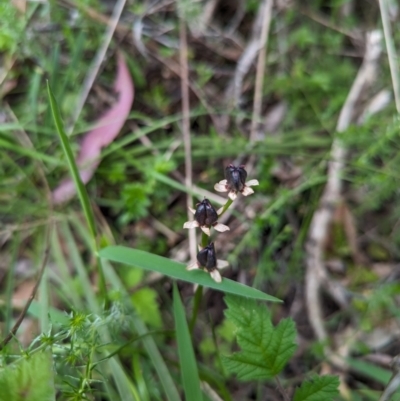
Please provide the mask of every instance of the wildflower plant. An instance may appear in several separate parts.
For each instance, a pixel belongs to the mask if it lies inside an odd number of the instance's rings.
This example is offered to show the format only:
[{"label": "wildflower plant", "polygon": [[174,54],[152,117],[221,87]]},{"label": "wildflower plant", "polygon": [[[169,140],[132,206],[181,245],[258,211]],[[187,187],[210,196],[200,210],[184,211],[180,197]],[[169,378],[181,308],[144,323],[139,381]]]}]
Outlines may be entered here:
[{"label": "wildflower plant", "polygon": [[214,185],[214,189],[220,192],[229,192],[229,198],[224,206],[216,211],[207,198],[196,205],[196,209],[189,208],[194,215],[194,220],[186,222],[183,227],[188,229],[198,227],[200,227],[203,233],[201,241],[201,245],[195,261],[187,266],[187,270],[191,270],[201,268],[209,273],[213,280],[220,284],[222,278],[218,270],[228,265],[227,261],[217,260],[214,242],[208,243],[207,236],[211,236],[211,227],[220,232],[228,231],[229,227],[218,222],[218,218],[222,216],[237,197],[238,192],[246,196],[254,193],[252,186],[259,185],[258,180],[254,179],[246,182],[247,172],[243,165],[237,167],[231,164],[225,168],[225,179]]},{"label": "wildflower plant", "polygon": [[[244,166],[236,167],[230,164],[225,170],[225,179],[214,186],[217,191],[228,192],[228,200],[218,212],[206,198],[195,206],[193,221],[185,223],[185,228],[199,227],[202,231],[200,247],[195,261],[185,269],[181,264],[160,256],[142,251],[121,246],[111,246],[95,251],[99,258],[100,288],[99,295],[106,301],[110,301],[105,285],[102,260],[106,259],[150,271],[157,272],[176,280],[181,280],[198,285],[193,301],[193,309],[190,325],[187,321],[184,307],[175,282],[173,294],[175,328],[183,387],[186,398],[195,401],[203,399],[196,359],[192,343],[192,335],[200,306],[203,285],[241,298],[224,297],[228,308],[226,316],[237,328],[237,340],[240,351],[223,357],[222,362],[229,373],[236,375],[239,380],[259,380],[274,377],[279,384],[278,376],[296,349],[295,339],[296,335],[295,326],[291,319],[285,319],[274,328],[265,306],[259,306],[255,300],[279,302],[277,298],[253,288],[228,279],[223,280],[218,270],[227,264],[217,259],[215,240],[210,240],[212,228],[222,233],[230,228],[218,222],[239,194],[247,196],[254,192],[251,186],[259,185],[257,180],[246,181],[247,173]],[[98,381],[91,375],[105,363],[109,364],[111,375],[116,379],[121,372],[114,360],[119,350],[103,355],[96,355],[103,345],[111,339],[109,330],[104,325],[104,319],[99,319],[97,314],[90,316],[77,313],[71,315],[67,336],[70,340],[67,349],[63,343],[61,349],[65,361],[74,367],[82,366],[83,375],[66,383],[63,394],[72,399],[86,399],[94,394]],[[159,377],[167,399],[179,399],[179,391],[175,384],[167,366],[151,336],[147,336],[148,331],[144,323],[136,314],[131,313],[132,324],[138,336],[144,338],[143,343]],[[79,177],[68,139],[64,131],[60,114],[54,97],[48,87],[53,116],[76,183],[89,228],[93,235],[93,242],[98,249],[93,213],[90,207],[89,198]],[[305,382],[294,392],[294,401],[331,400],[337,393],[338,380],[333,376],[323,376]],[[45,347],[55,349],[52,333],[43,338]],[[119,389],[120,399],[125,399],[132,385]],[[113,288],[123,291],[123,283],[113,277]],[[0,384],[10,376],[7,371],[0,371]],[[283,388],[279,390],[286,401],[288,396]],[[93,298],[94,309],[100,309]],[[209,275],[199,271],[187,271],[204,269]],[[124,297],[129,297],[126,291]]]},{"label": "wildflower plant", "polygon": [[254,179],[247,182],[246,183],[247,173],[243,165],[236,167],[231,164],[225,168],[225,179],[214,185],[214,189],[219,192],[229,192],[228,196],[230,199],[235,200],[238,192],[246,196],[250,195],[254,193],[254,190],[250,187],[259,185],[258,180]]}]

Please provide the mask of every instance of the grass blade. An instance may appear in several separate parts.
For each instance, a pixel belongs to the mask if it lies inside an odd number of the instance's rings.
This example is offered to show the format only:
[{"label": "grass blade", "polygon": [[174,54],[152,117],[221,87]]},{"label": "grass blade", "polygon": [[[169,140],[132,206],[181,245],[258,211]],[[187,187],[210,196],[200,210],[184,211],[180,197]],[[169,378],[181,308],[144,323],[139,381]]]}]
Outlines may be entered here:
[{"label": "grass blade", "polygon": [[[53,94],[48,81],[47,82],[47,88],[53,119],[62,144],[63,149],[66,156],[70,171],[77,190],[78,196],[80,200],[91,235],[93,243],[92,249],[94,253],[97,249],[97,240],[95,222],[93,211],[91,207],[89,197],[80,176],[69,141],[68,137],[65,131],[58,106],[55,98]],[[102,299],[107,301],[107,293],[104,275],[100,260],[98,260],[99,286]]]},{"label": "grass blade", "polygon": [[69,140],[64,128],[59,109],[55,98],[48,82],[47,83],[47,88],[52,114],[56,128],[60,138],[63,150],[66,156],[70,171],[75,184],[80,201],[93,238],[96,238],[96,233],[94,216],[90,204],[89,198],[86,189],[81,180],[71,147],[70,146]]},{"label": "grass blade", "polygon": [[175,279],[201,285],[221,291],[245,297],[275,302],[282,302],[279,299],[264,293],[256,289],[231,280],[224,278],[221,283],[217,283],[206,273],[201,270],[187,271],[184,265],[163,257],[142,251],[121,246],[110,246],[103,249],[99,252],[100,257],[116,262],[119,262],[127,265],[134,266],[150,271],[155,271]]},{"label": "grass blade", "polygon": [[202,393],[200,389],[200,383],[196,360],[186,319],[184,308],[175,282],[174,284],[173,293],[173,307],[175,324],[176,334],[182,379],[186,400],[197,401],[203,401]]}]

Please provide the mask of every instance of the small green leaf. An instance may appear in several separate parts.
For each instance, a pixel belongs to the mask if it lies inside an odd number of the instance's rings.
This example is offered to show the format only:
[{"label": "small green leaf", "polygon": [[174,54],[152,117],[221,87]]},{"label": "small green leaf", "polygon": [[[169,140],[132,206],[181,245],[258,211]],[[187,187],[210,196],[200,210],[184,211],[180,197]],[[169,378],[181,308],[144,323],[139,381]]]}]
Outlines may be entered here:
[{"label": "small green leaf", "polygon": [[34,355],[0,370],[0,401],[21,401],[25,400],[34,401],[50,401],[55,400],[54,382],[53,379],[51,355],[45,351]]},{"label": "small green leaf", "polygon": [[156,328],[162,328],[162,323],[160,309],[157,303],[157,292],[150,288],[143,288],[134,292],[131,298],[137,312],[144,322]]},{"label": "small green leaf", "polygon": [[221,291],[245,297],[275,302],[281,302],[279,299],[264,293],[258,290],[223,277],[222,283],[217,283],[211,278],[209,274],[201,270],[187,271],[184,265],[166,258],[135,249],[119,246],[110,246],[103,249],[99,252],[100,257],[116,262],[122,263],[128,265],[138,267],[145,270],[157,272],[175,279],[181,280],[215,289]]},{"label": "small green leaf", "polygon": [[225,313],[227,318],[234,323],[237,329],[237,342],[242,350],[230,356],[223,356],[223,362],[228,371],[236,373],[239,379],[244,380],[255,380],[271,378],[279,373],[294,353],[296,348],[295,340],[296,336],[296,331],[294,322],[290,319],[283,319],[275,328],[272,324],[270,314],[265,306],[257,304],[255,300],[240,298],[226,295],[225,300],[229,308]]},{"label": "small green leaf", "polygon": [[203,399],[200,387],[200,383],[197,365],[195,356],[187,323],[184,309],[176,284],[174,284],[173,293],[173,304],[176,334],[182,379],[186,400],[195,401],[203,401]]},{"label": "small green leaf", "polygon": [[294,396],[293,401],[332,401],[333,397],[339,396],[338,386],[339,388],[339,379],[337,376],[329,375],[323,376],[316,376],[311,379],[304,382],[302,384],[299,388],[296,389]]}]

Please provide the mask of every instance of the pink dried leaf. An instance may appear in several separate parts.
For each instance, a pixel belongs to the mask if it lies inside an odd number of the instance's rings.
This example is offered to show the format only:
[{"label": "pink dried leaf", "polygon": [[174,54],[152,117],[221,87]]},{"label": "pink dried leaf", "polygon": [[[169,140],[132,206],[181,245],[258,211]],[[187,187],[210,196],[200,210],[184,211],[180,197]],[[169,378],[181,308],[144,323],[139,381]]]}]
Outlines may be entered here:
[{"label": "pink dried leaf", "polygon": [[[77,160],[80,176],[84,184],[88,183],[97,168],[100,161],[101,149],[109,145],[116,138],[129,115],[134,97],[134,86],[127,66],[124,58],[122,54],[118,52],[117,59],[117,72],[114,84],[114,91],[118,94],[118,98],[114,105],[107,111],[102,116],[97,122],[96,127],[87,133],[83,139]],[[53,203],[58,204],[68,201],[75,195],[76,191],[75,185],[71,179],[65,179],[53,192]]]}]

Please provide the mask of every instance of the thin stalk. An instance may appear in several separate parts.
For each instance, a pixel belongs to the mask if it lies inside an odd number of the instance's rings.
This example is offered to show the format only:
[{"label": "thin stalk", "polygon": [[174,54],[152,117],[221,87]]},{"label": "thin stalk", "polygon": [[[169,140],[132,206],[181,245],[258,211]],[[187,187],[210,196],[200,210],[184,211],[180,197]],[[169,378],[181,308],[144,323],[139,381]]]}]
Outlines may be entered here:
[{"label": "thin stalk", "polygon": [[278,389],[282,396],[284,400],[285,401],[290,401],[290,400],[287,394],[280,381],[278,376],[275,376],[275,380],[277,384]]},{"label": "thin stalk", "polygon": [[396,51],[394,46],[389,17],[387,7],[387,0],[379,0],[380,10],[387,51],[392,81],[393,90],[395,99],[396,108],[398,113],[400,113],[400,90],[399,75],[397,65],[397,58]]},{"label": "thin stalk", "polygon": [[262,103],[262,92],[264,80],[265,73],[266,55],[266,49],[268,42],[268,34],[270,26],[272,10],[273,0],[267,0],[267,2],[259,6],[264,8],[264,17],[262,26],[260,43],[261,47],[259,54],[257,66],[255,88],[253,104],[253,112],[252,116],[250,138],[250,142],[255,142],[257,135],[257,129],[261,115]]},{"label": "thin stalk", "polygon": [[226,203],[223,207],[221,213],[220,212],[219,217],[221,217],[223,215],[233,202],[233,200],[229,198],[228,199]]},{"label": "thin stalk", "polygon": [[[182,107],[182,132],[184,145],[185,159],[185,184],[188,189],[192,190],[192,156],[191,145],[190,122],[189,86],[189,78],[188,55],[187,40],[186,23],[183,14],[180,19],[179,28],[180,54],[179,54],[181,73],[181,85]],[[195,260],[196,254],[196,239],[195,232],[189,229],[189,248],[191,260]],[[187,196],[187,206],[190,207],[193,203],[193,196],[188,191]],[[189,209],[188,210],[188,219],[191,217]]]},{"label": "thin stalk", "polygon": [[[203,286],[199,285],[196,290],[194,297],[194,301],[193,308],[192,317],[189,324],[189,329],[191,334],[193,334],[193,332],[202,300],[203,290]],[[205,248],[208,244],[209,238],[204,232],[202,232],[201,241],[201,248]],[[221,213],[219,214],[219,218],[226,211],[233,202],[229,197],[226,203],[223,207]]]},{"label": "thin stalk", "polygon": [[193,336],[194,329],[197,318],[201,303],[203,292],[203,286],[199,285],[195,291],[193,308],[192,317],[190,321],[189,326],[190,334]]},{"label": "thin stalk", "polygon": [[47,84],[48,95],[54,122],[59,135],[61,144],[69,166],[70,172],[76,187],[78,196],[84,213],[91,236],[92,242],[92,251],[96,256],[97,268],[99,276],[99,289],[101,298],[105,303],[106,308],[108,305],[108,296],[103,269],[101,261],[97,253],[100,248],[98,241],[94,215],[86,188],[82,182],[76,162],[69,142],[69,139],[65,131],[59,108],[56,100],[48,82]]}]

